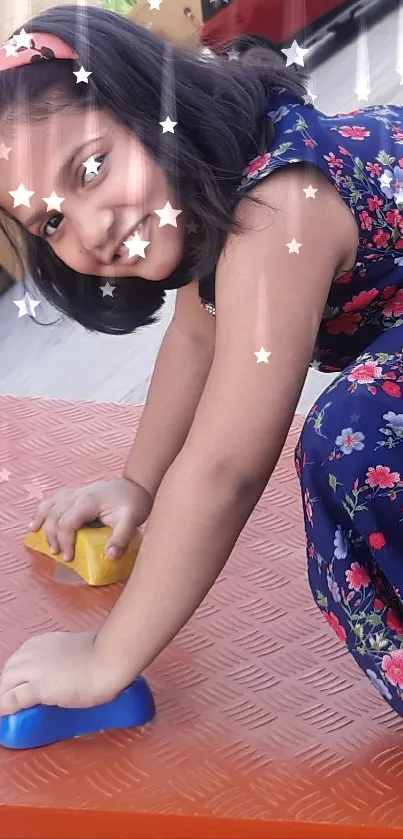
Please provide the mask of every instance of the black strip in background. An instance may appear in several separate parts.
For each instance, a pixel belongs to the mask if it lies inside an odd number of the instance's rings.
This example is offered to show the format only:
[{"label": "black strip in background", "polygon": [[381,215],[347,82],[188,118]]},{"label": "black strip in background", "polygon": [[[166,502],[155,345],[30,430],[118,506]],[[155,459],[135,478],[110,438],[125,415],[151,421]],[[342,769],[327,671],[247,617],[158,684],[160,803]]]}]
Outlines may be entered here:
[{"label": "black strip in background", "polygon": [[[358,35],[359,20],[365,20],[366,25],[371,25],[391,11],[399,7],[402,0],[341,0],[338,8],[324,15],[292,35],[303,48],[306,44],[314,50],[308,68],[309,72],[329,56],[329,53],[353,39]],[[203,22],[205,23],[209,20],[220,10],[228,6],[232,1],[226,3],[221,0],[212,3],[208,0],[201,0]],[[292,40],[288,39],[276,45],[280,48],[290,46]],[[313,48],[313,40],[316,42]]]},{"label": "black strip in background", "polygon": [[[369,2],[366,0],[341,0],[339,7],[323,15],[308,26],[294,34],[299,36],[326,26],[339,16],[347,12],[351,8],[353,12],[357,6],[358,12],[363,12],[365,15],[366,7],[371,6],[371,12],[370,17],[377,17],[381,14],[399,5],[399,0],[380,0]],[[209,0],[201,0],[201,7],[203,23],[205,23],[213,17],[218,11],[229,6],[232,1],[224,2],[224,0],[214,0],[214,3]]]},{"label": "black strip in background", "polygon": [[202,14],[203,23],[205,23],[213,17],[217,12],[223,8],[227,7],[233,1],[231,0],[227,3],[223,2],[223,0],[215,0],[215,2],[210,2],[210,0],[201,0]]}]

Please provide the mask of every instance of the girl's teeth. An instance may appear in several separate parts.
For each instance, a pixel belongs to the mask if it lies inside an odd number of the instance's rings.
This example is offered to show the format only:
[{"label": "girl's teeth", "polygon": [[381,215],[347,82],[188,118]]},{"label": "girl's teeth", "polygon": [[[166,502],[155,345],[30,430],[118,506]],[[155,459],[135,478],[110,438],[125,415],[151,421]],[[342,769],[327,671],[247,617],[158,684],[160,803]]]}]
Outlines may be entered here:
[{"label": "girl's teeth", "polygon": [[[125,241],[129,241],[134,238],[136,233],[137,233],[141,234],[143,227],[143,222],[140,222],[133,230],[129,235]],[[117,253],[117,257],[122,257],[126,256],[128,252],[128,248],[124,243]]]}]

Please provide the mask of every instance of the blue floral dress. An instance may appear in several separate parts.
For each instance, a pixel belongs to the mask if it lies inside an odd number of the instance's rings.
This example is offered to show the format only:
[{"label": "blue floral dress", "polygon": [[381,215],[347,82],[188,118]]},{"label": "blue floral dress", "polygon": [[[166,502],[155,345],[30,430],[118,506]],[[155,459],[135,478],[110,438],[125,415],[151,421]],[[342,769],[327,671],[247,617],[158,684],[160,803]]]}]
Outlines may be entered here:
[{"label": "blue floral dress", "polygon": [[[272,98],[268,115],[274,124],[275,139],[271,149],[248,165],[240,188],[245,191],[279,167],[306,161],[317,166],[332,183],[354,215],[360,235],[355,267],[332,283],[317,339],[314,362],[318,370],[341,373],[316,402],[307,417],[296,452],[296,466],[301,485],[305,524],[309,582],[316,602],[325,619],[384,698],[399,714],[403,715],[403,107],[391,105],[369,107],[346,114],[328,116],[283,89]],[[214,298],[208,299],[200,288],[202,302],[214,315]]]}]

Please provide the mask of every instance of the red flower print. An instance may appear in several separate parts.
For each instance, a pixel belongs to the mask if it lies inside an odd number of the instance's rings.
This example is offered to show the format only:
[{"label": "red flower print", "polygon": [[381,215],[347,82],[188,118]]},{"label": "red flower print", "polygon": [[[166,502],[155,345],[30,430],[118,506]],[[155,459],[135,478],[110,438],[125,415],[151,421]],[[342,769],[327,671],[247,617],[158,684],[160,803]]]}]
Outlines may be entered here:
[{"label": "red flower print", "polygon": [[346,641],[346,632],[339,622],[337,616],[333,613],[322,612],[323,616],[327,621],[340,640],[344,642]]},{"label": "red flower print", "polygon": [[398,649],[382,657],[382,667],[389,682],[395,686],[403,687],[403,649]]},{"label": "red flower print", "polygon": [[344,147],[342,146],[338,146],[338,151],[342,154],[347,156],[352,157],[352,153]]},{"label": "red flower print", "polygon": [[384,536],[381,532],[374,532],[370,534],[368,539],[370,547],[374,550],[380,550],[384,548],[387,544],[386,540]]},{"label": "red flower print", "polygon": [[353,270],[350,270],[335,280],[334,281],[335,284],[347,284],[351,283],[353,275]]},{"label": "red flower print", "polygon": [[382,375],[382,368],[374,361],[369,361],[360,364],[353,368],[348,376],[348,380],[353,382],[355,381],[361,384],[371,384]]},{"label": "red flower print", "polygon": [[342,169],[344,165],[343,161],[339,158],[336,158],[335,154],[332,152],[330,152],[329,155],[324,155],[325,160],[328,162],[329,168],[337,168]]},{"label": "red flower print", "polygon": [[[382,292],[381,293],[381,297],[384,299],[389,299],[394,296],[397,287],[395,286],[391,286],[384,288]],[[385,306],[382,311],[385,312]]]},{"label": "red flower print", "polygon": [[370,579],[366,570],[366,569],[357,562],[353,562],[350,568],[345,573],[346,579],[348,582],[350,590],[351,589],[358,591],[360,588],[365,587],[370,583]]},{"label": "red flower print", "polygon": [[386,381],[381,384],[381,389],[388,395],[395,398],[399,398],[402,396],[402,392],[400,386],[396,383],[390,381]]},{"label": "red flower print", "polygon": [[326,331],[332,335],[344,334],[351,335],[356,332],[362,319],[360,313],[347,313],[334,318],[326,322]]},{"label": "red flower print", "polygon": [[352,116],[363,113],[362,112],[362,109],[357,109],[347,112],[341,113],[340,116]]},{"label": "red flower print", "polygon": [[394,297],[383,307],[383,313],[387,316],[399,316],[403,314],[403,289],[399,289],[396,293]]},{"label": "red flower print", "polygon": [[382,207],[384,203],[384,201],[378,196],[374,196],[376,197],[369,197],[367,200],[367,205],[368,209],[372,212],[376,212],[376,210]]},{"label": "red flower print", "polygon": [[386,615],[386,622],[389,629],[396,631],[398,634],[403,635],[403,621],[396,612],[391,609],[388,609]]},{"label": "red flower print", "polygon": [[266,155],[259,156],[252,160],[248,165],[246,171],[248,177],[252,177],[267,166],[271,159],[271,152],[264,154]]},{"label": "red flower print", "polygon": [[398,209],[394,209],[387,212],[385,216],[387,222],[394,227],[401,226],[403,225],[403,217]]},{"label": "red flower print", "polygon": [[396,241],[395,246],[397,250],[402,250],[403,248],[403,239],[401,238]]},{"label": "red flower print", "polygon": [[383,611],[383,610],[385,607],[385,602],[379,598],[375,598],[374,601],[374,608],[378,611]]},{"label": "red flower print", "polygon": [[313,510],[312,505],[309,494],[309,490],[306,490],[304,494],[304,500],[305,510],[309,523],[312,524],[313,520]]},{"label": "red flower print", "polygon": [[[380,176],[382,172],[382,168],[380,164],[376,163],[368,162],[365,167],[368,172],[369,172],[371,176],[375,177]],[[368,199],[371,200],[378,200],[379,202],[379,199]]]},{"label": "red flower print", "polygon": [[362,126],[350,126],[346,125],[339,128],[339,133],[344,137],[349,138],[353,140],[363,140],[370,136],[371,136],[371,132]]},{"label": "red flower print", "polygon": [[400,474],[397,472],[391,472],[390,467],[379,465],[375,467],[370,466],[366,474],[366,483],[372,488],[380,487],[381,489],[391,488],[396,484],[400,482]]},{"label": "red flower print", "polygon": [[358,295],[353,296],[351,300],[344,305],[343,310],[346,312],[359,311],[369,306],[378,295],[379,291],[376,289],[371,289],[360,292]]},{"label": "red flower print", "polygon": [[380,230],[374,235],[373,240],[377,247],[382,248],[387,248],[390,244],[391,236],[389,232],[384,230]]},{"label": "red flower print", "polygon": [[317,144],[317,143],[310,138],[308,138],[304,140],[304,144],[305,146],[313,149],[316,148]]},{"label": "red flower print", "polygon": [[365,210],[358,214],[359,215],[361,223],[361,229],[371,231],[373,226],[373,220],[372,218],[366,210]]}]

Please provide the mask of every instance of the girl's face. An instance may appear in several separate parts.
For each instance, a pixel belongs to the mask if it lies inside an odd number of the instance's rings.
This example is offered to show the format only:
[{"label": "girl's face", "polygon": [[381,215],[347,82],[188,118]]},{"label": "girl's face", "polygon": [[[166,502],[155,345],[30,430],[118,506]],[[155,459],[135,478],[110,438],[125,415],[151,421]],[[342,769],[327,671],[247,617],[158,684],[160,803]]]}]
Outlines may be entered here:
[{"label": "girl's face", "polygon": [[[1,133],[0,140],[9,149],[8,160],[0,157],[0,203],[33,234],[45,238],[57,256],[75,272],[108,278],[137,276],[149,280],[159,281],[168,278],[182,260],[185,238],[185,213],[176,215],[176,227],[171,224],[160,225],[160,217],[156,212],[164,209],[169,201],[174,210],[181,210],[163,171],[147,153],[139,141],[122,126],[105,110],[74,112],[65,109],[58,115],[50,117],[46,123],[26,125],[7,137],[7,129]],[[128,239],[150,243],[144,249],[144,255],[135,255],[126,265],[117,261],[115,256],[122,243]],[[17,190],[21,183],[30,192],[29,203],[13,208],[14,200],[8,192]],[[59,208],[47,210],[53,192],[62,201]],[[145,218],[147,222],[139,228],[139,237],[134,237],[134,227]],[[122,251],[126,258],[130,257],[129,249],[124,246]],[[171,135],[160,141],[175,141]]]}]

